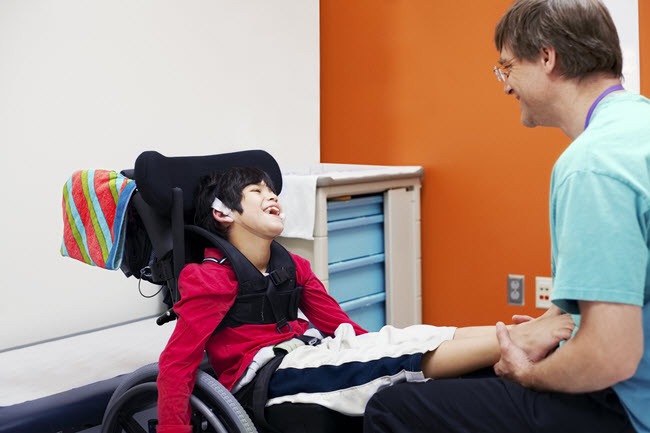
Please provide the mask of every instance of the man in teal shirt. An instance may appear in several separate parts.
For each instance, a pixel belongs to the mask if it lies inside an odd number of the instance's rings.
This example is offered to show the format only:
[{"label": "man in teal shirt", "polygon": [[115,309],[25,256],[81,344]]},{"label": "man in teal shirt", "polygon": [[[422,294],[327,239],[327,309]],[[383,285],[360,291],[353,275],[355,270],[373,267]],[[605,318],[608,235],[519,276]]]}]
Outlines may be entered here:
[{"label": "man in teal shirt", "polygon": [[552,250],[553,306],[544,316],[558,314],[563,311],[578,315],[580,325],[572,338],[540,362],[533,362],[512,342],[503,323],[496,324],[502,359],[493,367],[497,376],[433,381],[418,385],[398,386],[375,395],[366,408],[366,432],[565,432],[650,432],[650,116],[650,101],[642,96],[626,92],[621,84],[622,59],[618,35],[606,7],[598,0],[516,0],[495,28],[495,42],[500,54],[499,66],[493,68],[506,93],[519,101],[523,126],[546,126],[559,128],[573,141],[555,164],[551,180],[550,215]]},{"label": "man in teal shirt", "polygon": [[[532,367],[514,360],[512,367],[504,365],[503,374],[518,379],[534,388],[572,392],[582,392],[612,385],[638,431],[650,432],[650,294],[648,276],[648,242],[650,207],[650,187],[648,167],[650,160],[650,102],[641,96],[624,93],[612,95],[602,100],[594,110],[588,126],[563,154],[554,167],[551,186],[550,216],[552,247],[552,270],[554,278],[553,302],[564,311],[581,315],[581,325],[574,339],[544,363]],[[587,363],[573,361],[581,354],[585,354]],[[516,356],[506,349],[506,357]]]}]

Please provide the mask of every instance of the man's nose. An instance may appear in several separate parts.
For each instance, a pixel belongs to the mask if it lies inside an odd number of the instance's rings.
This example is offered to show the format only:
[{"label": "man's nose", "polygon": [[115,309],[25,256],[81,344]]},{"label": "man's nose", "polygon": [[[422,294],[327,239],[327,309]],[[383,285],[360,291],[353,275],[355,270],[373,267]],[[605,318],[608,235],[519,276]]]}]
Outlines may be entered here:
[{"label": "man's nose", "polygon": [[504,84],[504,93],[507,95],[511,95],[514,93],[512,88],[509,84],[507,80],[506,81]]}]

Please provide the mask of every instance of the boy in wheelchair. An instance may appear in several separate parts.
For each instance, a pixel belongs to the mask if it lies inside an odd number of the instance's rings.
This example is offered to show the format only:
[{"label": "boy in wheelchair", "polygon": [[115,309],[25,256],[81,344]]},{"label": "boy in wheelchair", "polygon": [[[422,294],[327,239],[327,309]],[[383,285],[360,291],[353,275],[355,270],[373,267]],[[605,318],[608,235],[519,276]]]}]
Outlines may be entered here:
[{"label": "boy in wheelchair", "polygon": [[[284,229],[282,210],[271,179],[265,172],[253,167],[236,167],[223,174],[215,173],[202,178],[195,200],[197,225],[228,240],[259,273],[259,277],[267,287],[263,297],[247,293],[248,282],[240,281],[222,250],[206,247],[202,263],[190,263],[182,270],[179,280],[181,299],[173,308],[179,318],[174,331],[160,358],[158,380],[158,433],[191,432],[189,401],[199,365],[205,352],[220,382],[234,393],[262,430],[283,430],[284,408],[289,404],[319,405],[345,415],[362,417],[367,402],[376,391],[395,383],[457,376],[495,364],[500,356],[494,327],[453,328],[416,325],[401,330],[388,326],[375,333],[368,333],[347,316],[313,273],[307,260],[287,252],[274,240]],[[534,320],[509,327],[512,338],[534,359],[541,359],[562,340],[570,337],[574,325],[569,315]],[[251,319],[250,310],[262,310],[265,321]]]}]

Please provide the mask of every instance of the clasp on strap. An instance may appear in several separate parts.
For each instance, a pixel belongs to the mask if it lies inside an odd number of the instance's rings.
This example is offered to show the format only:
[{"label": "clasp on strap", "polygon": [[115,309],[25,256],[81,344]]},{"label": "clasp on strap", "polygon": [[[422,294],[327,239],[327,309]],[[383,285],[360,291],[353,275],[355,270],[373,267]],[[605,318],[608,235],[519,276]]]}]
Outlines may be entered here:
[{"label": "clasp on strap", "polygon": [[284,332],[281,330],[287,326],[289,327],[289,333],[293,332],[291,325],[286,319],[283,319],[277,323],[276,324],[276,328],[281,335]]}]

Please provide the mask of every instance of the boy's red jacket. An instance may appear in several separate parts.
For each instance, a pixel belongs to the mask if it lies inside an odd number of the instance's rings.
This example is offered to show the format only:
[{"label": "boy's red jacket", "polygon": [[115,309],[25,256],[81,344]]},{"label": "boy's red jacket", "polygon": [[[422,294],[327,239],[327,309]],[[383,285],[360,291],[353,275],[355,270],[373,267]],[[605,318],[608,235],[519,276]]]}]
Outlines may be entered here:
[{"label": "boy's red jacket", "polygon": [[[181,299],[174,307],[178,319],[173,333],[159,359],[158,393],[158,433],[191,432],[189,399],[194,385],[198,367],[206,350],[211,365],[223,385],[230,390],[261,348],[272,345],[304,333],[308,328],[309,323],[300,319],[290,322],[293,331],[279,334],[275,324],[261,325],[244,325],[234,328],[226,328],[217,334],[212,334],[234,302],[238,291],[238,286],[233,269],[228,262],[221,264],[207,261],[201,264],[189,264],[182,270],[179,280]],[[307,260],[292,254],[296,267],[297,284],[303,287],[300,308],[314,326],[324,334],[331,335],[341,323],[351,323],[357,335],[367,332],[354,323],[326,291],[322,283],[313,273]],[[220,259],[224,256],[220,250],[210,248],[205,250],[205,257]]]}]

